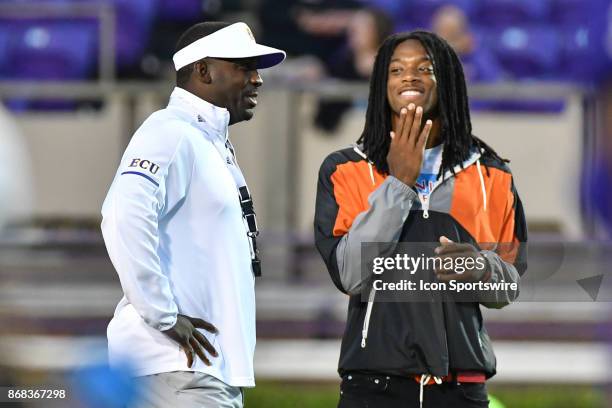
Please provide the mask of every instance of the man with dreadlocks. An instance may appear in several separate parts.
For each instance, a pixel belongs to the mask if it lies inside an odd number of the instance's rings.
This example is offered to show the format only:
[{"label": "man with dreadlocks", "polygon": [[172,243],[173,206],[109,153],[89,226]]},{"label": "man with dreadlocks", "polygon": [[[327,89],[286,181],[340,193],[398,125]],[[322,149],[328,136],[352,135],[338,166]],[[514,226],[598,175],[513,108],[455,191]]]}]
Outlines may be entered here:
[{"label": "man with dreadlocks", "polygon": [[[342,380],[339,407],[488,407],[485,381],[496,373],[496,362],[489,337],[482,321],[480,306],[500,308],[514,301],[518,295],[518,282],[526,269],[526,227],[522,205],[505,160],[472,133],[464,73],[457,55],[445,41],[430,32],[417,31],[389,36],[378,50],[372,76],[364,130],[356,146],[331,153],[320,168],[314,225],[316,245],[326,264],[335,285],[350,296],[346,329],[342,343],[339,370]],[[425,302],[375,302],[375,292],[370,283],[373,274],[362,274],[362,264],[369,265],[361,255],[361,244],[367,242],[389,243],[406,242],[434,242],[437,259],[464,258],[481,267],[468,268],[463,274],[451,269],[436,269],[432,277],[440,282],[496,283],[505,282],[517,285],[460,302],[451,297]]]}]

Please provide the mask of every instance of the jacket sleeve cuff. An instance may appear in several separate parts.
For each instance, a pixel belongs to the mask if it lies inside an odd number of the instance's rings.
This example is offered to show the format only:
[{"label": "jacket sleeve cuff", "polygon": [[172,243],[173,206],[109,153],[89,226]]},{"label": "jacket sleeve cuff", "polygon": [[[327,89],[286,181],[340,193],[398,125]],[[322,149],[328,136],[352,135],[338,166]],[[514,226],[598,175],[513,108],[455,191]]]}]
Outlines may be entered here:
[{"label": "jacket sleeve cuff", "polygon": [[408,200],[414,200],[417,198],[417,194],[414,189],[398,179],[390,175],[388,177],[390,186],[395,189],[405,194]]},{"label": "jacket sleeve cuff", "polygon": [[176,323],[178,314],[173,314],[175,315],[169,316],[156,324],[152,324],[151,326],[156,329],[160,331],[165,331],[172,328]]},{"label": "jacket sleeve cuff", "polygon": [[494,269],[495,262],[498,256],[494,251],[487,250],[480,251],[481,256],[485,259],[487,266],[486,272],[481,281],[484,282],[490,282],[492,279],[495,272]]}]

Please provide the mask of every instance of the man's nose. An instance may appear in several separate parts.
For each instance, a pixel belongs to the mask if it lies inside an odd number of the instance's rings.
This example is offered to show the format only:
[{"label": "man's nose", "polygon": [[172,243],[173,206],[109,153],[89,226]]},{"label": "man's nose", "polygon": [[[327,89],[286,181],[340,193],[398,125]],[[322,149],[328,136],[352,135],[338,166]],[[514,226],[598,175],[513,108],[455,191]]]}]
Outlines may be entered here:
[{"label": "man's nose", "polygon": [[419,81],[421,80],[418,74],[419,73],[414,70],[405,69],[402,79],[403,82],[410,82]]},{"label": "man's nose", "polygon": [[260,87],[263,83],[263,81],[257,70],[254,70],[254,71],[250,79],[251,83],[257,87]]}]

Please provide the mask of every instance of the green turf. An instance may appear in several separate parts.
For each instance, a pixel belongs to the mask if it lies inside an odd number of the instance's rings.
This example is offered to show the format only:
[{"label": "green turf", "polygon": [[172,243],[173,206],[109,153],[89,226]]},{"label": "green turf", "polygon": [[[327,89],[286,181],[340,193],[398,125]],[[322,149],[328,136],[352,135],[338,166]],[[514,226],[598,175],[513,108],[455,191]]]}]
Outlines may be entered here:
[{"label": "green turf", "polygon": [[312,408],[335,407],[337,404],[339,393],[337,385],[317,385],[288,383],[290,384],[265,382],[259,381],[255,389],[247,389],[245,393],[245,408]]},{"label": "green turf", "polygon": [[[501,405],[491,405],[490,408],[601,408],[607,407],[604,390],[597,388],[571,385],[563,386],[541,386],[529,385],[527,386],[490,386],[489,390]],[[245,395],[245,408],[331,408],[336,407],[338,399],[338,389],[336,384],[308,384],[273,382],[265,382],[259,381],[257,387],[253,389],[247,389]]]},{"label": "green turf", "polygon": [[591,387],[571,385],[561,386],[539,386],[532,385],[521,387],[490,387],[491,393],[495,395],[498,400],[504,404],[506,408],[600,408],[609,407],[610,405],[606,403],[606,397],[605,392],[601,389]]}]

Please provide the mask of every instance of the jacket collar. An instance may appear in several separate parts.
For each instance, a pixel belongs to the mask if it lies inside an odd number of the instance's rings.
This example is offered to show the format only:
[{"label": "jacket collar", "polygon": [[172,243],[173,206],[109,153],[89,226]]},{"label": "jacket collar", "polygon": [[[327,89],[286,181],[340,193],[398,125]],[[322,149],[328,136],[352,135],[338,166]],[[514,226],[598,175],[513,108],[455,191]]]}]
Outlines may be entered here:
[{"label": "jacket collar", "polygon": [[[461,165],[457,165],[454,167],[455,175],[462,171],[466,169],[473,164],[479,161],[482,155],[482,153],[477,147],[472,147],[470,156]],[[451,178],[453,175],[452,171],[447,170],[444,175],[443,179]]]},{"label": "jacket collar", "polygon": [[186,111],[193,117],[195,126],[203,130],[210,137],[219,139],[223,142],[227,141],[230,115],[228,110],[214,105],[179,87],[175,87],[170,96],[170,100],[168,106],[174,106]]},{"label": "jacket collar", "polygon": [[[471,150],[471,153],[467,160],[466,160],[460,165],[455,166],[454,171],[455,171],[455,175],[465,169],[469,166],[477,162],[482,156],[482,152],[474,146]],[[369,162],[373,164],[363,150],[363,144],[352,144],[351,146],[356,153],[363,158]],[[452,177],[453,173],[448,169],[440,180],[446,179]]]}]

